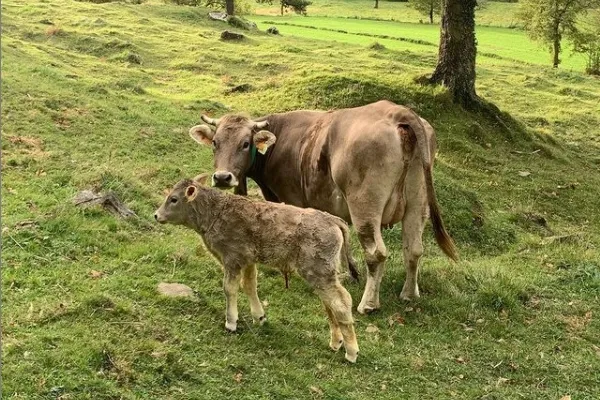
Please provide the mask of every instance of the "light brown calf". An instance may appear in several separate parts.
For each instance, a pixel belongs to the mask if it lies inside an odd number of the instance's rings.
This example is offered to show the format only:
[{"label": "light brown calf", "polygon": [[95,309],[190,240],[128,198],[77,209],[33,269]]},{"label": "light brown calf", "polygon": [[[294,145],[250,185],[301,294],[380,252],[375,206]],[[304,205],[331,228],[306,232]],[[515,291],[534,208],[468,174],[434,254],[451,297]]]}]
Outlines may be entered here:
[{"label": "light brown calf", "polygon": [[226,330],[236,331],[238,317],[237,294],[240,283],[249,300],[253,320],[262,324],[265,320],[265,314],[257,293],[257,272],[255,264],[260,263],[274,267],[286,274],[294,270],[311,285],[324,304],[329,321],[331,334],[330,347],[336,352],[343,344],[346,350],[345,356],[348,361],[355,362],[359,351],[353,324],[351,295],[339,282],[337,272],[339,265],[350,265],[352,275],[357,275],[352,266],[347,224],[342,220],[326,213],[312,209],[303,209],[288,205],[254,201],[241,196],[226,194],[220,191],[203,186],[204,175],[191,180],[183,180],[176,184],[161,207],[155,212],[155,219],[159,222],[185,226],[199,233],[208,249],[224,266],[224,290],[226,298]]}]

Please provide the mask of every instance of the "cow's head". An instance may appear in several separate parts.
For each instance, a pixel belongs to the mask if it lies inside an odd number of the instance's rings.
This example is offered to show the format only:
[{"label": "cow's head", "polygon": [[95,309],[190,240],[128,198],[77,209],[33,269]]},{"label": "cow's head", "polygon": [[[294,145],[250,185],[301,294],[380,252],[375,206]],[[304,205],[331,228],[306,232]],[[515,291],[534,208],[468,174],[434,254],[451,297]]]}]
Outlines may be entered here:
[{"label": "cow's head", "polygon": [[213,149],[215,172],[212,178],[213,187],[229,188],[238,186],[241,180],[245,179],[247,173],[255,161],[256,153],[265,154],[268,148],[276,142],[275,134],[263,129],[269,125],[267,121],[256,122],[244,116],[238,115],[228,115],[218,119],[213,119],[203,115],[202,120],[214,127],[214,131],[207,125],[198,125],[191,128],[189,132],[190,136],[197,142],[204,145],[211,145]]}]

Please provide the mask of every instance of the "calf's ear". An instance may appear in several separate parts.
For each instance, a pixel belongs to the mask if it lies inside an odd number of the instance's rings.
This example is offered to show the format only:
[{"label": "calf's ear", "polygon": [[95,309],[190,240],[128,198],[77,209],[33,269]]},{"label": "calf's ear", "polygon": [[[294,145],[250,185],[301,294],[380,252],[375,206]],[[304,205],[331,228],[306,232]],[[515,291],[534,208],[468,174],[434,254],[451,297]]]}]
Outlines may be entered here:
[{"label": "calf's ear", "polygon": [[264,154],[267,152],[268,148],[276,142],[276,136],[272,133],[266,130],[261,130],[255,134],[253,138],[254,144],[257,149],[259,153]]},{"label": "calf's ear", "polygon": [[192,180],[201,186],[208,186],[207,183],[210,178],[211,178],[212,174],[210,173],[203,173],[197,176]]},{"label": "calf's ear", "polygon": [[196,125],[189,130],[189,134],[192,139],[201,144],[206,145],[211,145],[214,133],[207,125]]},{"label": "calf's ear", "polygon": [[198,189],[195,185],[191,185],[187,187],[185,191],[185,196],[188,202],[189,202],[193,201],[196,197],[198,193],[199,190]]}]

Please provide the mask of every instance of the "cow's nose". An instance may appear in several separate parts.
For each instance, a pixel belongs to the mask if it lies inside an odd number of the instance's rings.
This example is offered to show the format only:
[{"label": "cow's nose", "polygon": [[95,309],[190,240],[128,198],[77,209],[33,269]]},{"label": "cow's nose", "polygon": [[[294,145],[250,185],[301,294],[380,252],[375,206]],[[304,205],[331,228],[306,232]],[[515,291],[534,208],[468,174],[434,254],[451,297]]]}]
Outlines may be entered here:
[{"label": "cow's nose", "polygon": [[158,216],[155,212],[154,217],[157,222],[158,220]]},{"label": "cow's nose", "polygon": [[213,176],[214,181],[216,186],[229,186],[233,178],[233,174],[231,172],[223,171],[217,171]]}]

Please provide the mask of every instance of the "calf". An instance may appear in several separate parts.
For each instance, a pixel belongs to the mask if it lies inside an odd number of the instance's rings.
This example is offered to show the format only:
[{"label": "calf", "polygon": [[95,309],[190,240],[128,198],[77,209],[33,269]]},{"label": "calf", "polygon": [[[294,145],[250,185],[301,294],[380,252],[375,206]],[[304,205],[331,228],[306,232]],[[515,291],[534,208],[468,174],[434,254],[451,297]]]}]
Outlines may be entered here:
[{"label": "calf", "polygon": [[235,332],[238,318],[237,294],[240,283],[249,300],[253,320],[262,324],[265,320],[264,310],[257,295],[257,277],[256,262],[280,269],[285,275],[294,270],[307,281],[321,299],[328,317],[331,335],[330,346],[335,352],[344,344],[347,361],[355,362],[359,351],[353,324],[351,296],[338,280],[337,270],[340,265],[349,265],[353,277],[357,276],[350,252],[348,227],[343,220],[324,212],[281,204],[253,201],[241,196],[228,194],[202,185],[209,175],[202,175],[192,180],[188,179],[178,182],[154,216],[158,222],[185,226],[194,230],[201,236],[207,248],[224,266],[224,290],[226,298],[226,329]]}]

